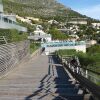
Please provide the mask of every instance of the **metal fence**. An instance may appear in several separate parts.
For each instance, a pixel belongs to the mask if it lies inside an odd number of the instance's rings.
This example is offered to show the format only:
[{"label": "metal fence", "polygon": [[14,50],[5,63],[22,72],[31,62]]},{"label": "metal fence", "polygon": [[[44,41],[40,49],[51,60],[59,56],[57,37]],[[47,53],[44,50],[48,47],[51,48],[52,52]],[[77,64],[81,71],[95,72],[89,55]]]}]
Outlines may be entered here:
[{"label": "metal fence", "polygon": [[2,75],[6,74],[9,70],[13,69],[17,64],[19,64],[24,57],[29,54],[29,41],[22,41],[18,43],[12,43],[8,44],[0,45],[0,77],[2,77]]},{"label": "metal fence", "polygon": [[72,58],[68,56],[69,57],[64,58],[66,57],[63,58],[58,55],[57,55],[59,62],[63,64],[66,69],[70,72],[73,77],[79,81],[82,86],[85,86],[83,87],[87,89],[91,92],[90,93],[94,94],[92,95],[97,99],[95,100],[99,100],[100,98],[100,86],[95,83],[100,83],[100,77],[98,77],[94,75],[95,73],[94,74],[91,72],[80,67],[80,68],[73,66],[70,62],[70,61]]},{"label": "metal fence", "polygon": [[65,56],[67,57],[62,57],[63,64],[64,62],[67,66],[68,64],[68,66],[73,72],[83,76],[84,77],[96,84],[100,84],[100,74],[97,73],[97,75],[95,71],[95,74],[93,71],[86,69],[82,68],[79,61],[78,57],[75,56],[75,60],[77,61],[77,67],[73,66],[75,65],[70,64],[71,58],[72,60],[71,56]]}]

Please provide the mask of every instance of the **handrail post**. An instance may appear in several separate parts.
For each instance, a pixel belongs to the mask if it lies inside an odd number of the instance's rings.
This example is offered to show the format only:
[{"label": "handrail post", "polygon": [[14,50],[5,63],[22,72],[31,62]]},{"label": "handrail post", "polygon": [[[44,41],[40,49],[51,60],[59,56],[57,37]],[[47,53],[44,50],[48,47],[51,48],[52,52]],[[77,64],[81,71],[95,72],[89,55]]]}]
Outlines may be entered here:
[{"label": "handrail post", "polygon": [[79,69],[77,65],[77,73],[79,73]]},{"label": "handrail post", "polygon": [[87,79],[88,77],[88,71],[87,68],[85,74],[87,75],[85,75]]},{"label": "handrail post", "polygon": [[70,62],[68,65],[70,69],[71,67]]}]

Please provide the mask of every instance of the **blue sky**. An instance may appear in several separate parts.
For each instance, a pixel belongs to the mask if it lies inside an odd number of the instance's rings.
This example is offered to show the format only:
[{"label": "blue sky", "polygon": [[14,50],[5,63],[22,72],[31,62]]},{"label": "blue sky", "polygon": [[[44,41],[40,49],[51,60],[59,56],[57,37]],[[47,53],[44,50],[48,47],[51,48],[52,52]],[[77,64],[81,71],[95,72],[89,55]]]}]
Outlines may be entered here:
[{"label": "blue sky", "polygon": [[57,0],[62,3],[68,7],[72,8],[72,9],[81,13],[84,15],[86,15],[93,18],[98,19],[100,19],[100,0]]}]

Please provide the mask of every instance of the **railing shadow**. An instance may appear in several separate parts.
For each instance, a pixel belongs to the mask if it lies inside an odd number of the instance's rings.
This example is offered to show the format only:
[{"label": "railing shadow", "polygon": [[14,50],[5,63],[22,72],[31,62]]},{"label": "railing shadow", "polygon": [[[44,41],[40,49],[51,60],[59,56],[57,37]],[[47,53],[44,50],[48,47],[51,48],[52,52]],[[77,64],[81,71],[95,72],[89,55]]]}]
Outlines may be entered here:
[{"label": "railing shadow", "polygon": [[[40,85],[36,91],[29,95],[30,96],[25,97],[25,100],[32,100],[33,97],[38,96],[39,96],[38,99],[41,99],[48,95],[50,93],[48,93],[50,90],[49,85],[50,87],[49,80],[51,78],[50,73],[51,73],[50,70],[51,72],[50,68],[51,66],[49,64],[48,69],[48,74],[45,75],[40,81]],[[51,56],[48,56],[48,63],[51,63],[52,59],[51,61]],[[45,87],[45,85],[46,85],[46,86]],[[46,92],[43,92],[44,91]],[[41,96],[40,97],[40,95],[41,95]]]},{"label": "railing shadow", "polygon": [[[56,56],[48,56],[48,64],[49,62],[48,70],[48,74],[45,75],[42,79],[41,81],[40,79],[40,84],[37,90],[30,95],[25,98],[25,100],[32,100],[32,97],[33,99],[36,95],[37,97],[37,98],[41,100],[41,99],[43,100],[47,95],[48,97],[48,95],[53,97],[54,98],[50,100],[54,100],[83,100],[83,96],[81,95],[77,95],[78,89],[80,88],[76,87],[74,86],[76,85],[72,84],[72,81],[69,81],[70,77],[68,75],[65,71],[63,67],[58,65],[61,65],[57,59]],[[49,97],[49,100],[51,99]]]}]

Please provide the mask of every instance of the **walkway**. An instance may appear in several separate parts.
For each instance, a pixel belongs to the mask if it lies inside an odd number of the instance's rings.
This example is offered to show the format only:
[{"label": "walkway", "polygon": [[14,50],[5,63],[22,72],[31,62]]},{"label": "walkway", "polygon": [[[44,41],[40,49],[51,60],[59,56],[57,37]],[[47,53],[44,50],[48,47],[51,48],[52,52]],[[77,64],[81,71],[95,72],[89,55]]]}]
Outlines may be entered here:
[{"label": "walkway", "polygon": [[[5,77],[0,80],[0,100],[82,100],[84,95],[78,94],[79,88],[73,84],[72,83],[71,81],[67,81],[70,79],[68,75],[65,72],[62,66],[58,64],[55,57],[53,57],[49,56],[49,57],[44,55],[40,55],[40,56],[30,59],[32,60],[27,61],[23,64],[17,68]],[[55,66],[56,64],[57,62],[57,66]]]}]

